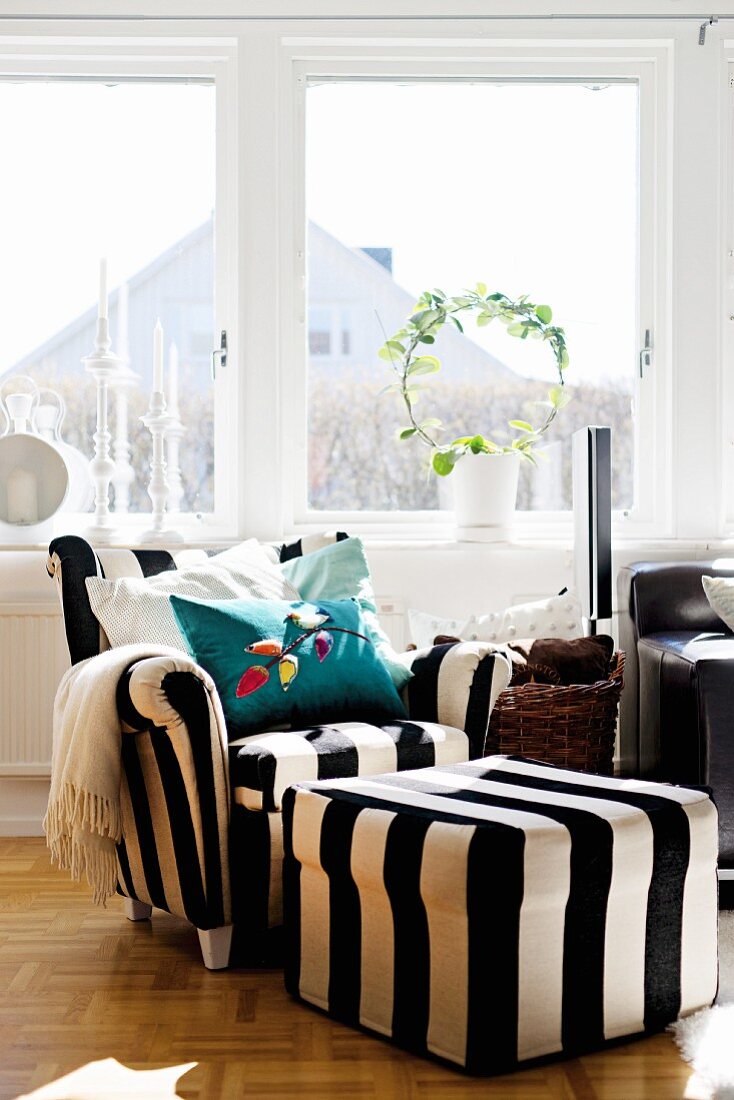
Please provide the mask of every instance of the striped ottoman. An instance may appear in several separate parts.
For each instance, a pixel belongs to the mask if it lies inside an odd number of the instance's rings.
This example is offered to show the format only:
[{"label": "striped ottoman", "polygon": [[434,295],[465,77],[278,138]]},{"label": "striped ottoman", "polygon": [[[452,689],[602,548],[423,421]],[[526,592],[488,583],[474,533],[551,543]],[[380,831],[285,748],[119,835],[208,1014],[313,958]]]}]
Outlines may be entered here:
[{"label": "striped ottoman", "polygon": [[590,1050],[618,1037],[660,1029],[677,1017],[711,1003],[717,990],[717,814],[706,791],[591,776],[515,758],[497,757],[376,777],[320,781],[291,787],[284,797],[285,859],[286,986],[291,993],[340,1020],[378,1033],[415,1052],[433,1054],[480,1074],[504,1072],[531,1058]]}]

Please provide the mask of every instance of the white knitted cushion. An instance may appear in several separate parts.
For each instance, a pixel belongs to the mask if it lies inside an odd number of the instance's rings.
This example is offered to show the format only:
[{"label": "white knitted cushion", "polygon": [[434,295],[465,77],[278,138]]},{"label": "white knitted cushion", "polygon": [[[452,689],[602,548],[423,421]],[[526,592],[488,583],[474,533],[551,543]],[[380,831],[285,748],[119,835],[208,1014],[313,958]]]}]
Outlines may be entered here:
[{"label": "white knitted cushion", "polygon": [[463,620],[449,619],[414,610],[408,612],[412,640],[419,649],[432,645],[436,635],[448,635],[465,640],[499,643],[509,642],[522,638],[575,638],[583,636],[583,629],[580,603],[574,594],[567,593],[538,601],[515,605],[483,615],[475,615]]},{"label": "white knitted cushion", "polygon": [[186,646],[171,609],[169,597],[172,593],[204,599],[266,599],[299,600],[300,594],[275,565],[268,561],[266,556],[217,556],[205,564],[165,572],[149,578],[123,578],[112,580],[96,577],[86,578],[86,585],[92,610],[113,647],[133,643],[158,643],[186,651]]},{"label": "white knitted cushion", "polygon": [[702,576],[702,583],[707,598],[712,609],[723,621],[729,629],[734,630],[734,578]]}]

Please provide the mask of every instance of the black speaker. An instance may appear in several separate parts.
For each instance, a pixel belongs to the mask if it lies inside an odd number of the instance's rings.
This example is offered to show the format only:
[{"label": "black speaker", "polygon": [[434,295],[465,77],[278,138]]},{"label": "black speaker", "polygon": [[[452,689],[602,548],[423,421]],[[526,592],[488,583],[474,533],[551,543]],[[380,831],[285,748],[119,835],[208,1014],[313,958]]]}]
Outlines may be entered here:
[{"label": "black speaker", "polygon": [[590,622],[593,631],[596,620],[612,618],[611,505],[611,429],[607,427],[588,426],[573,433],[573,503],[575,536],[574,543],[574,559],[576,587],[583,614]]}]

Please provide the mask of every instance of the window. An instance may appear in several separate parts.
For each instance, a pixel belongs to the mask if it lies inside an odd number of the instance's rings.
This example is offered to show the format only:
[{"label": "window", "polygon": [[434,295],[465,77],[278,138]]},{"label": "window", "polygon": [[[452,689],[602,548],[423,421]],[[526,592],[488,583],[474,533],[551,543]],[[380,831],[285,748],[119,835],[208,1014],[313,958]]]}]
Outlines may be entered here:
[{"label": "window", "polygon": [[[615,505],[630,516],[624,534],[662,534],[672,512],[672,336],[680,325],[672,315],[671,44],[635,39],[606,45],[575,34],[561,40],[461,39],[459,22],[397,40],[387,25],[374,26],[374,36],[349,38],[345,26],[262,29],[262,39],[244,24],[200,39],[191,27],[178,37],[53,39],[9,42],[0,62],[0,133],[5,147],[24,150],[0,180],[0,286],[6,306],[0,340],[0,382],[20,370],[65,391],[69,408],[63,436],[89,454],[94,423],[93,384],[79,362],[91,350],[99,256],[110,263],[110,317],[115,350],[125,349],[117,329],[127,301],[129,367],[137,375],[128,399],[134,480],[129,509],[151,510],[146,494],[151,441],[137,419],[147,403],[154,317],[162,316],[169,361],[178,355],[185,510],[204,517],[202,541],[239,532],[266,536],[332,523],[406,525],[432,535],[449,522],[450,483],[427,477],[421,448],[394,438],[403,418],[393,397],[377,395],[389,378],[375,355],[387,332],[401,324],[422,289],[438,285],[451,292],[476,281],[549,303],[568,334],[574,397],[537,470],[524,469],[520,505],[538,529],[569,506],[569,436],[577,425],[600,419],[615,428]],[[445,330],[435,347],[444,368],[429,384],[424,404],[458,434],[467,424],[500,433],[510,417],[528,418],[548,383],[551,365],[536,348],[470,324],[466,338]],[[210,356],[226,329],[228,366],[211,381]],[[640,377],[638,354],[649,328],[655,367]],[[169,261],[184,272],[174,286],[161,277]],[[117,432],[117,395],[112,392],[109,428]],[[75,334],[76,348],[58,346]]]},{"label": "window", "polygon": [[[547,437],[537,469],[525,463],[517,506],[523,511],[565,511],[571,507],[571,434],[589,422],[612,425],[614,445],[613,506],[630,511],[640,504],[637,472],[640,407],[638,357],[642,287],[640,277],[640,85],[636,79],[586,80],[370,79],[317,77],[306,82],[305,143],[308,296],[311,316],[322,315],[321,303],[350,301],[350,368],[328,369],[324,360],[333,346],[333,325],[308,333],[307,457],[307,507],[310,512],[408,512],[449,507],[448,484],[427,474],[427,457],[416,443],[396,439],[404,418],[395,395],[377,396],[389,377],[376,354],[385,337],[399,328],[423,290],[438,287],[451,294],[480,281],[515,298],[523,294],[553,307],[555,320],[565,328],[572,361],[566,379],[574,398]],[[511,338],[496,324],[479,330],[470,316],[465,335],[444,330],[434,348],[443,370],[428,381],[420,411],[445,421],[447,439],[476,430],[509,439],[508,419],[536,420],[554,371],[547,347]]]},{"label": "window", "polygon": [[[219,206],[223,155],[216,137],[223,108],[216,64],[185,61],[183,69],[172,50],[165,62],[154,61],[148,77],[145,60],[111,60],[108,74],[101,73],[105,52],[97,47],[86,61],[67,63],[62,55],[44,68],[44,76],[0,77],[0,138],[3,148],[23,150],[0,180],[0,292],[6,305],[0,336],[0,383],[3,395],[13,391],[13,377],[25,374],[39,387],[58,391],[66,407],[62,437],[90,458],[94,450],[95,387],[81,360],[93,350],[97,311],[99,259],[108,260],[109,316],[112,350],[125,360],[124,378],[110,388],[109,419],[118,474],[129,455],[133,475],[126,495],[123,478],[114,477],[110,497],[117,512],[149,512],[151,438],[139,420],[148,407],[152,380],[153,328],[159,317],[164,330],[164,386],[185,427],[180,454],[182,490],[181,512],[210,514],[225,504],[215,466],[215,419],[218,414],[210,363],[220,325],[215,322],[216,289],[226,261],[216,258],[215,242],[222,230]],[[124,393],[128,417],[118,402]]]}]

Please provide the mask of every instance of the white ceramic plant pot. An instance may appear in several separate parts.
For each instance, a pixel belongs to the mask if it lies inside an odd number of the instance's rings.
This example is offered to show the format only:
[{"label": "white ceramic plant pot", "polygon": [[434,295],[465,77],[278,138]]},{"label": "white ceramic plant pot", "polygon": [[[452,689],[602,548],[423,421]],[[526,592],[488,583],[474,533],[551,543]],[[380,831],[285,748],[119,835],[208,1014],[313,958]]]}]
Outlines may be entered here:
[{"label": "white ceramic plant pot", "polygon": [[519,454],[508,453],[496,455],[466,455],[457,463],[449,477],[453,489],[457,539],[482,542],[505,541],[511,537],[516,501],[521,458]]}]

